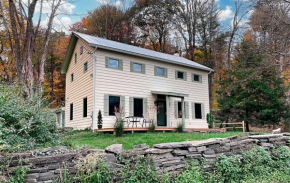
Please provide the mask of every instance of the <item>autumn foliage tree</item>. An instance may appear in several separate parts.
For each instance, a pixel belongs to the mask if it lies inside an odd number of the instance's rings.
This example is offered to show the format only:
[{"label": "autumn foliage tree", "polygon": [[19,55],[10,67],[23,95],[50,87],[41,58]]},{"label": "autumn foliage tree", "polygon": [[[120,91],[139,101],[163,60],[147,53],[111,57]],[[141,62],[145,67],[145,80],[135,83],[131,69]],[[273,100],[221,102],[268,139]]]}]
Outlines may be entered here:
[{"label": "autumn foliage tree", "polygon": [[[33,0],[26,3],[22,1],[9,0],[5,1],[0,1],[0,13],[3,17],[3,25],[9,45],[9,48],[15,61],[15,66],[18,79],[20,84],[27,86],[26,95],[30,96],[34,93],[42,92],[42,88],[44,81],[44,68],[47,58],[47,53],[51,36],[53,21],[57,13],[58,8],[61,6],[61,0],[52,0],[49,2],[51,6],[51,11],[48,18],[47,28],[43,29],[40,25],[43,6],[44,0]],[[40,7],[40,11],[38,21],[34,23],[35,14],[37,3]]]}]

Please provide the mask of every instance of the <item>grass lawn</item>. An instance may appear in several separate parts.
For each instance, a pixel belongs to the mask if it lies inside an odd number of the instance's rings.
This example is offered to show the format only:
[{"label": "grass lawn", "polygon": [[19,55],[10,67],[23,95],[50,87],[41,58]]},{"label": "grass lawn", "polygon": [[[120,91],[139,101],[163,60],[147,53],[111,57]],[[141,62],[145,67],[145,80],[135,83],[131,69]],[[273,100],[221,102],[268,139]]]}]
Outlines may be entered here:
[{"label": "grass lawn", "polygon": [[171,142],[180,142],[185,141],[200,140],[212,138],[222,138],[236,135],[240,135],[243,133],[239,132],[213,133],[176,133],[170,132],[162,133],[164,132],[147,133],[143,133],[125,134],[121,137],[116,137],[110,134],[94,133],[87,131],[71,131],[63,135],[62,139],[62,143],[66,145],[79,146],[87,145],[90,148],[99,148],[103,149],[110,145],[115,144],[123,144],[125,149],[132,149],[132,146],[140,144],[145,143],[151,146],[155,144]]}]

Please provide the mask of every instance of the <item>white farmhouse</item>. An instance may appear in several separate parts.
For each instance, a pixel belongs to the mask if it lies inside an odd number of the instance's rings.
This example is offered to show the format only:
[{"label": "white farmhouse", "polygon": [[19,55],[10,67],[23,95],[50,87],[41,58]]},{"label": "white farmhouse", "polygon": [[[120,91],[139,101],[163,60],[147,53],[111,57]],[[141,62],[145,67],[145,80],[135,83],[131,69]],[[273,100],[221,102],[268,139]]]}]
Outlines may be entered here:
[{"label": "white farmhouse", "polygon": [[[97,114],[100,109],[103,115],[103,130],[109,130],[113,129],[116,119],[114,114],[115,110],[122,107],[126,117],[133,117],[140,118],[140,123],[136,124],[139,129],[146,129],[141,120],[143,116],[151,116],[156,124],[157,128],[168,129],[175,129],[179,123],[182,123],[186,129],[204,129],[208,128],[205,115],[209,112],[209,100],[208,75],[212,69],[184,58],[137,47],[80,33],[74,32],[73,31],[62,68],[62,73],[66,74],[65,127],[72,127],[76,129],[83,129],[88,127],[92,127],[97,130]],[[132,124],[125,124],[125,128],[129,127],[132,128]]]}]

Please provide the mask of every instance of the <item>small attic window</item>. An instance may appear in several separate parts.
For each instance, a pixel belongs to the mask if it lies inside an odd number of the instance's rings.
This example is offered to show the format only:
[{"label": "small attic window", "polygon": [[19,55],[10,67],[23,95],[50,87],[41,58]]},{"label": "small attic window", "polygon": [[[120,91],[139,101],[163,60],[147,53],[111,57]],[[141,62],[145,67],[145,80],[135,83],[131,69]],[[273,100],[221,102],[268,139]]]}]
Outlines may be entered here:
[{"label": "small attic window", "polygon": [[83,46],[81,46],[80,49],[80,55],[83,54]]},{"label": "small attic window", "polygon": [[74,56],[75,64],[77,63],[77,54],[76,52]]}]

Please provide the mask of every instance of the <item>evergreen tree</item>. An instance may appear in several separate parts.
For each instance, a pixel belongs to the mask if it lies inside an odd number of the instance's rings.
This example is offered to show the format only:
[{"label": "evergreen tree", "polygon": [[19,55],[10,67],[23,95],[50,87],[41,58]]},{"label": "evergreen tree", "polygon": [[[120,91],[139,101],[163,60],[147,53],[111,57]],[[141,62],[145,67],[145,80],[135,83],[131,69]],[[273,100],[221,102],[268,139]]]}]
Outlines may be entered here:
[{"label": "evergreen tree", "polygon": [[222,87],[219,91],[220,95],[219,104],[220,114],[226,122],[230,117],[235,120],[240,121],[244,120],[246,123],[246,130],[249,131],[249,123],[270,124],[277,124],[289,114],[287,114],[288,108],[287,97],[285,94],[287,88],[283,83],[283,79],[269,59],[263,53],[262,49],[260,49],[256,42],[254,37],[250,35],[246,35],[241,44],[237,48],[238,53],[233,63],[233,67],[229,72],[230,77],[224,80],[220,83]]}]

